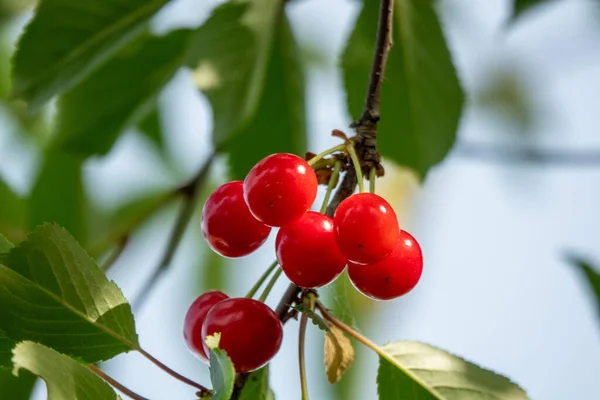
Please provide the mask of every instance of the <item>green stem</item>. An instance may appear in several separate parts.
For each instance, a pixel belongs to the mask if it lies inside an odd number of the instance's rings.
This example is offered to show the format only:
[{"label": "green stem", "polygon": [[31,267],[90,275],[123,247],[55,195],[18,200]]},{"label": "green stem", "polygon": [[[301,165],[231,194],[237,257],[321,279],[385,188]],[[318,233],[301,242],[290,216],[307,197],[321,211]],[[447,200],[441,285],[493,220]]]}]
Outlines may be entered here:
[{"label": "green stem", "polygon": [[370,186],[369,189],[370,193],[375,193],[376,171],[375,167],[372,167],[369,174],[369,182]]},{"label": "green stem", "polygon": [[341,163],[338,159],[335,164],[332,174],[329,181],[325,197],[320,210],[321,213],[325,213],[327,206],[329,202],[332,191],[336,185],[339,175],[341,167]]},{"label": "green stem", "polygon": [[364,193],[364,182],[360,162],[356,153],[353,143],[349,141],[346,145],[347,152],[350,156],[356,172],[357,181],[359,188],[360,193]]},{"label": "green stem", "polygon": [[346,145],[344,144],[340,144],[342,145],[339,145],[324,151],[315,156],[308,161],[308,164],[312,166],[313,165],[324,157],[328,155],[339,151],[343,151],[344,150]]},{"label": "green stem", "polygon": [[266,300],[269,294],[276,282],[279,277],[283,271],[280,267],[272,277],[265,288],[260,297],[259,300],[260,301],[264,303]]},{"label": "green stem", "polygon": [[337,162],[336,158],[331,157],[333,158],[327,158],[319,160],[316,162],[312,164],[312,168],[315,170],[326,167],[332,167]]},{"label": "green stem", "polygon": [[268,277],[277,266],[278,265],[278,261],[274,261],[265,271],[250,290],[245,297],[248,298],[252,298]]},{"label": "green stem", "polygon": [[299,330],[299,365],[301,388],[301,400],[308,400],[308,391],[306,375],[305,360],[305,340],[307,323],[308,317],[306,313],[302,313]]}]

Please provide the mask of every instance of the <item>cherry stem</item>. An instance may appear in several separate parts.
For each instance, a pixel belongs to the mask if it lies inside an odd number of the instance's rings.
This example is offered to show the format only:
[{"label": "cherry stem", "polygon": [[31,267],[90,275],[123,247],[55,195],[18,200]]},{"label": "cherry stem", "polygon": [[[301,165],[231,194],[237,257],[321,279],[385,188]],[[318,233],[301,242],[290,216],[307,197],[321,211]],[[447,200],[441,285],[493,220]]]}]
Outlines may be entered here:
[{"label": "cherry stem", "polygon": [[323,305],[320,301],[316,301],[316,307],[324,318],[338,328],[367,347],[371,349],[384,358],[389,359],[389,355],[384,352],[379,346],[344,323],[331,314]]},{"label": "cherry stem", "polygon": [[272,277],[265,288],[261,295],[259,299],[259,301],[264,303],[266,300],[269,294],[279,277],[283,271],[280,267]]},{"label": "cherry stem", "polygon": [[345,144],[341,144],[341,145],[336,146],[324,151],[323,152],[318,154],[309,160],[307,161],[309,165],[313,166],[316,162],[320,160],[326,156],[333,153],[344,150],[346,146]]},{"label": "cherry stem", "polygon": [[327,158],[319,160],[313,164],[312,165],[313,169],[316,170],[321,168],[335,166],[333,165],[337,162],[336,158]]},{"label": "cherry stem", "polygon": [[375,193],[376,173],[376,168],[374,167],[372,167],[369,174],[369,189],[370,193]]},{"label": "cherry stem", "polygon": [[252,298],[268,277],[278,265],[278,261],[276,260],[269,266],[261,276],[250,290],[245,297],[248,298]]},{"label": "cherry stem", "polygon": [[129,389],[105,373],[94,365],[88,365],[87,368],[92,372],[98,376],[112,386],[124,394],[132,399],[137,400],[149,400],[149,399],[138,394]]},{"label": "cherry stem", "polygon": [[364,193],[364,182],[360,162],[356,153],[353,142],[349,141],[346,144],[346,149],[352,161],[355,170],[360,193]]},{"label": "cherry stem", "polygon": [[[299,367],[301,387],[301,400],[308,400],[308,390],[306,374],[305,359],[305,340],[308,316],[306,313],[302,313],[299,328]],[[303,299],[306,308],[311,311],[314,310],[315,303],[315,299],[314,294],[310,293]]]},{"label": "cherry stem", "polygon": [[338,159],[335,164],[332,174],[329,181],[325,197],[320,210],[321,213],[325,213],[333,190],[337,183],[339,176],[341,168],[341,163]]},{"label": "cherry stem", "polygon": [[201,393],[212,393],[212,391],[200,384],[178,373],[167,366],[161,362],[142,348],[138,346],[132,346],[133,348],[155,365],[162,370],[176,379],[200,390]]}]

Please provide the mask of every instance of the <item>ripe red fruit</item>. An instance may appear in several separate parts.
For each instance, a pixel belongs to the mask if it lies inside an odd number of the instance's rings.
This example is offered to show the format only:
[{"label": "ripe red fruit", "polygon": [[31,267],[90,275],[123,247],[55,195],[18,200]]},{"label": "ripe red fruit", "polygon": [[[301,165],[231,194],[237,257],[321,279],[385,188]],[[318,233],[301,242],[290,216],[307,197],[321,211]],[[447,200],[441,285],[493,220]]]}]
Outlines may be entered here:
[{"label": "ripe red fruit", "polygon": [[202,230],[205,238],[212,249],[223,256],[231,258],[245,256],[260,247],[266,240],[270,232],[271,228],[254,218],[250,212],[243,198],[243,181],[232,181],[222,185],[209,197],[204,206],[202,214]]},{"label": "ripe red fruit", "polygon": [[[237,372],[250,372],[258,369],[270,361],[279,350],[282,340],[282,325],[277,316],[268,306],[257,300],[245,298],[233,298],[222,301],[212,308],[206,317],[202,329],[203,342],[206,337],[218,332],[221,334],[219,348],[226,351],[233,363]],[[209,348],[204,344],[206,353],[209,354]]]},{"label": "ripe red fruit", "polygon": [[283,153],[268,156],[255,165],[244,180],[244,197],[249,208],[255,217],[267,225],[280,227],[297,219],[309,210],[316,197],[318,184],[316,175],[309,164],[301,158],[295,155]]},{"label": "ripe red fruit", "polygon": [[207,353],[205,352],[202,337],[202,325],[209,311],[219,302],[228,298],[228,297],[225,293],[218,291],[208,291],[198,297],[190,306],[186,314],[184,322],[184,338],[189,349],[201,359],[201,360],[206,361],[208,360]]},{"label": "ripe red fruit", "polygon": [[423,258],[421,249],[417,241],[407,231],[401,231],[398,243],[393,252],[385,258],[377,263],[369,265],[362,265],[351,262],[348,263],[348,271],[349,277],[355,288],[365,295],[374,299],[383,300],[389,300],[404,295],[413,289],[421,277],[423,265]]},{"label": "ripe red fruit", "polygon": [[293,283],[304,288],[317,288],[332,282],[344,270],[347,260],[339,250],[335,241],[334,233],[333,220],[325,215],[312,211],[305,214],[297,220],[284,226],[279,230],[276,241],[277,258],[284,272]]},{"label": "ripe red fruit", "polygon": [[335,213],[333,220],[335,228],[335,236],[339,248],[349,261],[361,264],[371,264],[381,260],[392,252],[398,242],[399,232],[399,226],[396,214],[388,202],[376,194],[368,193],[361,193],[349,197],[342,201]]}]

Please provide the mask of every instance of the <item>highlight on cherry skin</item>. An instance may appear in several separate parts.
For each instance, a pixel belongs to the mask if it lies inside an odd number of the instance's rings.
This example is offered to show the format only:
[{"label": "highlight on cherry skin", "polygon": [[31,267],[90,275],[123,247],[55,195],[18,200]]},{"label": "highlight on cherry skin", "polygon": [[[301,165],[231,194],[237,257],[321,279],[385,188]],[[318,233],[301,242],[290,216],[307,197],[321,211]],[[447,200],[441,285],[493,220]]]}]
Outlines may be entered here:
[{"label": "highlight on cherry skin", "polygon": [[317,177],[311,166],[304,159],[292,154],[278,153],[265,157],[253,167],[244,180],[244,198],[252,214],[260,221],[269,226],[280,227],[299,218],[309,210],[316,198],[318,185]]},{"label": "highlight on cherry skin", "polygon": [[216,333],[221,333],[219,348],[225,351],[230,358],[237,372],[241,373],[254,371],[265,365],[273,358],[280,348],[283,334],[282,325],[276,314],[265,304],[257,300],[246,298],[230,298],[217,303],[208,313],[202,325],[202,332],[201,337],[207,355],[210,351],[205,342],[207,337]]},{"label": "highlight on cherry skin", "polygon": [[402,230],[397,244],[392,253],[382,260],[376,263],[368,265],[363,265],[352,262],[348,262],[348,275],[355,288],[364,295],[377,300],[390,300],[404,295],[411,291],[417,284],[422,274],[423,264],[423,257],[421,248],[415,238],[407,232]]},{"label": "highlight on cherry skin", "polygon": [[360,193],[351,196],[342,201],[334,215],[333,221],[335,228],[335,238],[340,250],[351,262],[359,264],[372,264],[381,260],[392,252],[397,245],[400,232],[397,216],[390,204],[384,198],[372,193]]},{"label": "highlight on cherry skin", "polygon": [[335,280],[343,271],[346,265],[347,261],[343,254],[339,250],[335,240],[333,220],[327,216],[317,212],[310,211],[297,220],[284,226],[279,230],[276,240],[276,250],[277,258],[286,276],[296,285],[305,288],[316,288],[321,287]]},{"label": "highlight on cherry skin", "polygon": [[202,232],[207,242],[214,251],[225,257],[234,258],[248,255],[260,247],[266,240],[272,229],[256,219],[250,212],[244,200],[242,181],[232,181],[222,185],[211,194],[204,205],[202,213]]},{"label": "highlight on cherry skin", "polygon": [[201,332],[203,323],[208,313],[215,305],[221,301],[229,298],[224,292],[214,290],[206,292],[199,296],[190,306],[186,314],[184,322],[184,338],[189,350],[204,362],[208,362],[208,356],[204,348]]}]

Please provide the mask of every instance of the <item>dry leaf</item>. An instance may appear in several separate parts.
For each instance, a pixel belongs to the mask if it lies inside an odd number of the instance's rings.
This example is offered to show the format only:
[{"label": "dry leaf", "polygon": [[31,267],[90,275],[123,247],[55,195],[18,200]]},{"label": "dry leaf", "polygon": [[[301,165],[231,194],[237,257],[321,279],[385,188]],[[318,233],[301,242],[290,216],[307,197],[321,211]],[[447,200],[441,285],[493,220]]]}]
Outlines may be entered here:
[{"label": "dry leaf", "polygon": [[325,333],[325,343],[324,347],[326,374],[330,383],[335,383],[339,381],[344,373],[352,363],[354,359],[354,350],[350,341],[340,329],[328,323],[330,331]]}]

